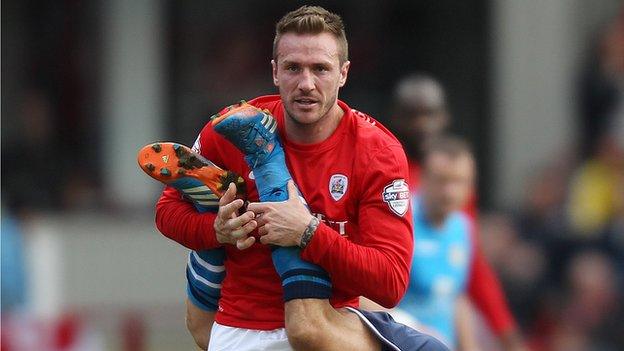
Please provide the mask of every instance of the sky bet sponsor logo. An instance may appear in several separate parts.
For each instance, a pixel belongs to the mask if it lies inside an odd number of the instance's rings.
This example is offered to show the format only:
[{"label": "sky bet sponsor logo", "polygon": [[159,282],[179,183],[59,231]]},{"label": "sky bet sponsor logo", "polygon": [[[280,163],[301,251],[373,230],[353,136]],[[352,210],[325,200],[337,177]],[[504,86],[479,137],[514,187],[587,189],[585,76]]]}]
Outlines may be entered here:
[{"label": "sky bet sponsor logo", "polygon": [[397,179],[385,187],[382,193],[382,197],[383,201],[387,203],[389,207],[392,212],[399,216],[403,216],[407,211],[409,207],[410,194],[408,185],[404,179]]}]

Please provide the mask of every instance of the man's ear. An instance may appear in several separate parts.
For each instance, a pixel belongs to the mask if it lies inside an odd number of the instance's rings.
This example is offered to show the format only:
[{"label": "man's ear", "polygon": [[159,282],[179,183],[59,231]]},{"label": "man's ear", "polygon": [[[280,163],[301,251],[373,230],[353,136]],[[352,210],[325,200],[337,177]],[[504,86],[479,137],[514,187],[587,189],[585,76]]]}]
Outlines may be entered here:
[{"label": "man's ear", "polygon": [[340,87],[343,87],[346,83],[350,66],[350,61],[345,61],[342,65],[340,71],[340,76],[341,74],[340,81]]},{"label": "man's ear", "polygon": [[273,82],[275,86],[279,86],[279,82],[277,76],[277,64],[275,60],[271,60],[272,72]]}]

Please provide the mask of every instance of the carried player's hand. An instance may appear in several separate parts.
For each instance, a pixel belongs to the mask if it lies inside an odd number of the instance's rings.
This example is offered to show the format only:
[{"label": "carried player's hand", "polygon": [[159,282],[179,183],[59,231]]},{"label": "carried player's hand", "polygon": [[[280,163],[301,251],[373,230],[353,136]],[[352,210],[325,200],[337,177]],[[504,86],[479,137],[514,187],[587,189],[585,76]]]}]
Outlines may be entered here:
[{"label": "carried player's hand", "polygon": [[288,247],[291,246],[297,246],[300,244],[302,235],[308,225],[313,218],[309,211],[299,198],[298,190],[291,179],[288,184],[289,200],[282,202],[262,202],[252,203],[248,205],[248,210],[253,211],[256,215],[256,221],[259,227],[258,231],[261,243]]},{"label": "carried player's hand", "polygon": [[219,201],[219,209],[214,223],[214,227],[216,234],[217,241],[223,244],[231,244],[236,245],[238,249],[243,250],[252,246],[255,241],[255,237],[249,235],[258,225],[254,218],[256,213],[249,211],[237,216],[239,210],[244,204],[243,200],[236,198],[236,187],[234,183],[230,183],[228,189]]}]

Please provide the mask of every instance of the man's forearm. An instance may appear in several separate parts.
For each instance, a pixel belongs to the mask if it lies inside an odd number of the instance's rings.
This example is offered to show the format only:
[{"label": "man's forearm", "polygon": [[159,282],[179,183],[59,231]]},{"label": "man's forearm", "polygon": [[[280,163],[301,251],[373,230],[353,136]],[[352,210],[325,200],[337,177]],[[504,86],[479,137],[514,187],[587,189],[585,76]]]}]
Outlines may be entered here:
[{"label": "man's forearm", "polygon": [[156,215],[155,220],[157,228],[162,234],[184,246],[193,250],[198,250],[211,249],[220,246],[216,239],[213,225],[216,214],[210,213],[199,213],[193,205],[183,200],[175,189],[170,188],[166,188],[163,193],[156,206]]},{"label": "man's forearm", "polygon": [[339,286],[344,290],[355,295],[362,295],[387,308],[393,307],[398,303],[405,293],[409,279],[409,259],[397,251],[397,247],[369,247],[356,244],[346,239],[326,225],[321,224],[310,243],[302,253],[302,258],[321,266],[329,273],[335,286]]}]

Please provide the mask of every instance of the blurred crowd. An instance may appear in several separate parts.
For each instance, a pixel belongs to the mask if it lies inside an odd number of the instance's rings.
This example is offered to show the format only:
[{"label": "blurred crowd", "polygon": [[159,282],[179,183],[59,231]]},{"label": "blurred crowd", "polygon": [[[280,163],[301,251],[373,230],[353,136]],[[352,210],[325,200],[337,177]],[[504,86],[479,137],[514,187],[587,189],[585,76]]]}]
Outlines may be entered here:
[{"label": "blurred crowd", "polygon": [[618,350],[624,348],[624,298],[624,53],[624,11],[600,36],[580,80],[578,93],[581,142],[576,153],[567,151],[548,163],[536,168],[527,181],[522,206],[504,211],[488,211],[481,216],[480,228],[483,248],[491,263],[498,271],[515,315],[527,336],[529,344],[533,350]]}]

